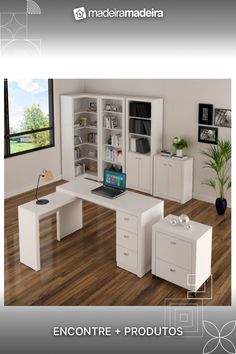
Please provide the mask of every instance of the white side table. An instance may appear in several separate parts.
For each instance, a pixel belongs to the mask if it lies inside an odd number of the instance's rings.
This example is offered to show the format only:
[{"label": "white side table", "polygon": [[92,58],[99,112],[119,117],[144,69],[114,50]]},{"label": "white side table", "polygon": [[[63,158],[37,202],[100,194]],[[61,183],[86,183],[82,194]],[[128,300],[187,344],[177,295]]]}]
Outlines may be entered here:
[{"label": "white side table", "polygon": [[24,204],[18,207],[19,238],[20,252],[20,262],[30,267],[36,271],[40,271],[40,245],[39,224],[39,220],[51,214],[56,213],[57,217],[57,240],[59,241],[64,237],[74,232],[82,227],[82,200],[74,197],[62,192],[56,192],[45,196],[49,201],[49,203],[44,205],[38,205],[35,200]]},{"label": "white side table", "polygon": [[152,229],[152,274],[178,285],[191,291],[196,292],[200,287],[211,275],[211,261],[212,239],[212,227],[207,225],[191,221],[190,220],[191,229],[187,229],[183,226],[179,224],[175,225],[171,225],[170,220],[174,219],[178,220],[178,217],[173,215],[169,215],[155,224]]}]

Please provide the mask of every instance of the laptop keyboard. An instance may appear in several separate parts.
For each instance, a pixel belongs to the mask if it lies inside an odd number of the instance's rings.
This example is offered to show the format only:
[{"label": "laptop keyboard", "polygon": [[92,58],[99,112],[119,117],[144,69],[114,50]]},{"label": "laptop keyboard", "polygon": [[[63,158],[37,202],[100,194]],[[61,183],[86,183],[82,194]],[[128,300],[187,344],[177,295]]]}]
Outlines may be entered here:
[{"label": "laptop keyboard", "polygon": [[100,189],[100,191],[101,189],[103,193],[109,196],[115,196],[121,194],[121,191],[117,190],[116,192],[116,190],[107,188],[102,186]]}]

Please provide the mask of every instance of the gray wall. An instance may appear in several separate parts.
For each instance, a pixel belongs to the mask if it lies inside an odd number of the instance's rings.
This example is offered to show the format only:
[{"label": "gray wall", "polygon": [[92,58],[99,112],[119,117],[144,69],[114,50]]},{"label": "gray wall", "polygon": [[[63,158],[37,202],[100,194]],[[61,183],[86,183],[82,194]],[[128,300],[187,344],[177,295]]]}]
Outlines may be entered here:
[{"label": "gray wall", "polygon": [[[141,80],[137,79],[101,80],[85,80],[85,88],[86,92],[106,93],[113,94],[153,96],[164,98],[164,138],[163,142],[164,148],[171,148],[171,141],[174,136],[181,136],[186,138],[190,142],[190,147],[186,153],[194,157],[194,197],[198,199],[214,202],[215,198],[215,193],[207,187],[201,184],[202,180],[211,174],[211,172],[202,168],[202,157],[199,150],[206,148],[209,145],[197,142],[198,136],[198,103],[208,103],[213,104],[215,108],[231,108],[231,81],[226,79],[151,79]],[[225,139],[231,139],[231,129],[227,128],[219,128],[219,137]],[[230,202],[230,195],[228,194],[228,198]]]}]

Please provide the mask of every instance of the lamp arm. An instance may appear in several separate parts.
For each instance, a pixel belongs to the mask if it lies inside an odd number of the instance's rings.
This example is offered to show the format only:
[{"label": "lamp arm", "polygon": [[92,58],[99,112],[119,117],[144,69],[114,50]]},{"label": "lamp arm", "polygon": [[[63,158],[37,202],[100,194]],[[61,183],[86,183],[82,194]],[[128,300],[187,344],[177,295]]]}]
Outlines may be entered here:
[{"label": "lamp arm", "polygon": [[40,178],[42,175],[41,173],[38,177],[37,185],[36,190],[36,194],[35,195],[37,201],[38,199],[38,190],[39,186]]}]

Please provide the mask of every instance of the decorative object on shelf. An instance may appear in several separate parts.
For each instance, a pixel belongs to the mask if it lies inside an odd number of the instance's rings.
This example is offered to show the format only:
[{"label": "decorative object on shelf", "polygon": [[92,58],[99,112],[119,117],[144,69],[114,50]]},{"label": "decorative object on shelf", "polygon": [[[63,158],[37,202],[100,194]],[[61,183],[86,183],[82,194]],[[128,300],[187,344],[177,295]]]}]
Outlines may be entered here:
[{"label": "decorative object on shelf", "polygon": [[160,155],[163,156],[168,157],[172,157],[173,153],[172,151],[166,150],[161,150]]},{"label": "decorative object on shelf", "polygon": [[180,137],[174,137],[172,141],[172,144],[173,146],[176,150],[176,156],[181,157],[183,157],[183,149],[188,148],[188,144],[186,140]]},{"label": "decorative object on shelf", "polygon": [[106,104],[105,107],[105,111],[111,111],[111,105],[110,104]]},{"label": "decorative object on shelf", "polygon": [[80,127],[84,127],[87,126],[87,117],[80,117],[79,121],[79,125]]},{"label": "decorative object on shelf", "polygon": [[40,179],[41,177],[44,183],[48,182],[54,179],[52,172],[44,169],[40,175],[39,174],[37,184],[35,196],[36,198],[36,204],[43,205],[48,203],[50,201],[46,199],[38,199],[38,191]]},{"label": "decorative object on shelf", "polygon": [[89,112],[96,112],[97,111],[95,102],[90,102],[89,106],[87,110]]},{"label": "decorative object on shelf", "polygon": [[215,110],[214,123],[215,126],[231,128],[231,110],[229,109],[220,109],[216,108]]},{"label": "decorative object on shelf", "polygon": [[210,125],[212,125],[213,121],[213,105],[211,104],[205,104],[201,103],[200,105],[199,103],[199,107],[198,122],[199,124]]},{"label": "decorative object on shelf", "polygon": [[212,169],[216,175],[214,177],[206,180],[202,183],[214,189],[216,193],[219,197],[215,200],[215,206],[218,214],[222,216],[225,212],[227,207],[227,201],[225,197],[226,192],[231,188],[231,179],[229,175],[230,164],[231,158],[231,142],[227,140],[218,140],[217,145],[215,146],[211,146],[207,149],[200,152],[205,156],[204,166],[202,167]]},{"label": "decorative object on shelf", "polygon": [[113,112],[117,112],[117,106],[113,104],[111,107],[111,109]]},{"label": "decorative object on shelf", "polygon": [[218,128],[211,127],[199,126],[198,129],[198,142],[212,144],[217,144],[218,136]]}]

